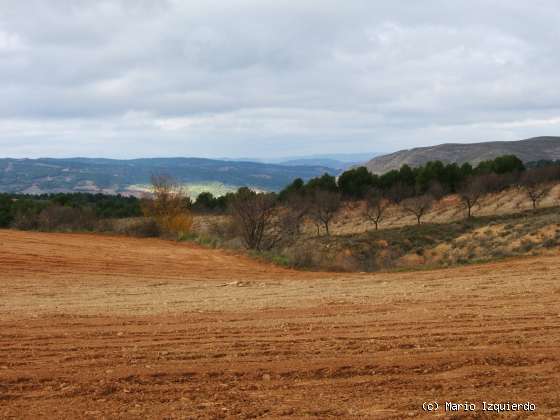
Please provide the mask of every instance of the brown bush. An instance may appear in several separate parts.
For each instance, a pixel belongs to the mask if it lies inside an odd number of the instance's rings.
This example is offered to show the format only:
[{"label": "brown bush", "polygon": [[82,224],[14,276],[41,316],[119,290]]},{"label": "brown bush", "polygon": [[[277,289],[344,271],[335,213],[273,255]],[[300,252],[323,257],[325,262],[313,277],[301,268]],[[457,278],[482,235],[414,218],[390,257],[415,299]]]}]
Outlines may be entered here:
[{"label": "brown bush", "polygon": [[257,193],[247,188],[240,188],[231,200],[229,205],[233,223],[240,233],[245,245],[248,249],[259,250],[267,249],[273,246],[275,242],[275,234],[272,234],[270,230],[274,214],[275,202],[275,197],[271,194]]},{"label": "brown bush", "polygon": [[64,230],[70,231],[77,230],[95,230],[97,223],[97,219],[94,213],[91,209],[81,209],[56,205],[52,205],[41,211],[37,217],[37,225],[38,229],[47,231]]},{"label": "brown bush", "polygon": [[34,230],[38,229],[38,217],[36,214],[26,213],[17,213],[15,217],[13,222],[11,223],[11,227],[20,230]]},{"label": "brown bush", "polygon": [[220,217],[208,222],[208,226],[207,231],[209,235],[224,239],[225,240],[230,240],[241,235],[238,228],[234,222],[231,217]]},{"label": "brown bush", "polygon": [[191,202],[185,191],[181,188],[179,184],[169,177],[164,175],[152,176],[152,195],[149,197],[143,197],[141,204],[142,210],[145,216],[150,218],[156,222],[159,227],[161,232],[179,239],[187,234],[191,231],[193,223],[193,218],[190,210]]}]

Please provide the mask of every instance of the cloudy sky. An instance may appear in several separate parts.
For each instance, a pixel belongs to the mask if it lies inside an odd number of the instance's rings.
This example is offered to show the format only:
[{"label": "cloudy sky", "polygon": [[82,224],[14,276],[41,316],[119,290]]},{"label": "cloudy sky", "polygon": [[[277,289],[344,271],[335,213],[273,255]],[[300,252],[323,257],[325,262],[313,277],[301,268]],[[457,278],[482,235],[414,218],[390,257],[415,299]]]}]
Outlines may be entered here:
[{"label": "cloudy sky", "polygon": [[451,141],[515,140],[532,136],[560,134],[560,24],[560,3],[556,0],[396,0],[388,1],[366,0],[175,0],[0,0],[0,157],[71,156],[135,157],[144,156],[267,157],[324,153],[381,152]]}]

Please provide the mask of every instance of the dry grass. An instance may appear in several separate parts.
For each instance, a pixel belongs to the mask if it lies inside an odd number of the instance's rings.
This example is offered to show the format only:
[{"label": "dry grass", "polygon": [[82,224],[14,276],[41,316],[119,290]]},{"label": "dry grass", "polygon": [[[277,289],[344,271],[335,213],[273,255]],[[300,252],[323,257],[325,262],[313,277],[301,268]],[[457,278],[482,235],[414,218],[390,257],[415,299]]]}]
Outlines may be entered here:
[{"label": "dry grass", "polygon": [[560,212],[558,208],[546,208],[507,215],[481,217],[447,223],[425,223],[345,235],[317,237],[313,236],[303,237],[291,244],[277,250],[276,254],[283,263],[292,267],[335,271],[364,272],[398,269],[414,269],[430,267],[447,266],[494,260],[512,256],[546,254],[553,248],[560,246]]},{"label": "dry grass", "polygon": [[[512,188],[505,191],[485,196],[473,210],[474,216],[491,216],[512,214],[531,209],[531,202],[522,190]],[[363,203],[353,203],[344,208],[335,218],[331,232],[336,235],[343,235],[361,233],[374,228],[373,224],[365,219],[363,215]],[[447,223],[462,220],[466,215],[456,195],[449,195],[436,203],[423,219],[427,223]],[[380,225],[380,229],[387,229],[416,224],[415,217],[402,211],[398,206],[391,206],[387,212],[387,216]],[[552,188],[540,204],[540,208],[552,207],[560,204],[560,184]],[[306,232],[312,235],[314,231],[312,226],[308,226]]]},{"label": "dry grass", "polygon": [[[513,214],[532,209],[531,202],[523,191],[515,188],[485,196],[473,210],[473,216],[500,216]],[[361,202],[347,202],[335,217],[332,225],[331,234],[338,235],[359,234],[374,229],[374,224],[366,219],[363,214],[365,203]],[[432,208],[422,220],[426,223],[447,223],[464,220],[465,212],[456,195],[449,195],[436,202]],[[417,224],[416,218],[405,212],[397,206],[393,205],[389,207],[383,220],[379,225],[379,229],[389,229]],[[229,218],[227,215],[199,215],[194,215],[193,231],[198,234],[206,235],[211,234],[216,230],[216,226],[226,224]],[[551,189],[547,195],[541,202],[539,208],[547,208],[556,206],[560,204],[560,183]],[[308,220],[302,231],[309,236],[316,236],[316,226]]]}]

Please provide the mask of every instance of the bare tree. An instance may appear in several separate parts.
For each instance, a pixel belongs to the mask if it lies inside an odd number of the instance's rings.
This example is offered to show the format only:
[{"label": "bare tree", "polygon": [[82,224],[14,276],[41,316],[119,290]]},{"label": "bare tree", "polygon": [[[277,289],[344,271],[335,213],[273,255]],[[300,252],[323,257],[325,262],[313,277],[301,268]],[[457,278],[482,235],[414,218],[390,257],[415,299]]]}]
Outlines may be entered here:
[{"label": "bare tree", "polygon": [[247,248],[257,250],[261,250],[269,245],[265,246],[264,242],[267,231],[270,227],[274,214],[274,210],[276,202],[274,195],[266,193],[257,193],[247,188],[240,188],[231,200],[229,204],[230,209],[234,222],[238,227],[244,242]]},{"label": "bare tree", "polygon": [[549,184],[537,184],[532,182],[529,184],[523,184],[523,188],[531,201],[533,209],[536,209],[541,200],[547,195],[551,188]]},{"label": "bare tree", "polygon": [[482,176],[471,177],[466,180],[460,187],[458,190],[458,194],[462,205],[465,209],[467,213],[467,218],[472,218],[472,210],[474,206],[478,205],[480,199],[487,193],[488,189],[487,176],[481,175]]},{"label": "bare tree", "polygon": [[433,204],[434,198],[428,194],[420,195],[408,198],[402,201],[401,205],[404,211],[413,215],[416,217],[418,224],[421,224],[421,219],[431,208]]},{"label": "bare tree", "polygon": [[142,198],[141,205],[144,215],[155,220],[162,230],[168,233],[179,236],[183,235],[189,232],[192,226],[193,220],[190,210],[191,202],[186,192],[178,182],[168,175],[154,175],[151,177],[152,191],[151,196]]},{"label": "bare tree", "polygon": [[319,236],[320,226],[324,226],[327,236],[330,235],[329,225],[341,205],[341,193],[324,190],[316,190],[313,194],[309,212],[317,227],[317,232]]},{"label": "bare tree", "polygon": [[372,189],[368,191],[365,197],[365,203],[364,214],[367,219],[375,224],[375,230],[378,230],[379,224],[383,219],[385,215],[386,209],[389,207],[390,203],[383,195],[381,190],[377,189]]},{"label": "bare tree", "polygon": [[528,170],[522,174],[520,181],[520,185],[530,200],[531,200],[533,209],[537,208],[539,204],[546,196],[550,191],[552,187],[550,181],[555,178],[558,172],[556,168],[550,167],[544,167]]},{"label": "bare tree", "polygon": [[312,200],[310,200],[309,196],[295,192],[288,195],[285,201],[285,206],[283,210],[279,215],[279,219],[278,221],[284,237],[295,237],[301,233],[301,227],[306,217],[309,213],[312,204]]}]

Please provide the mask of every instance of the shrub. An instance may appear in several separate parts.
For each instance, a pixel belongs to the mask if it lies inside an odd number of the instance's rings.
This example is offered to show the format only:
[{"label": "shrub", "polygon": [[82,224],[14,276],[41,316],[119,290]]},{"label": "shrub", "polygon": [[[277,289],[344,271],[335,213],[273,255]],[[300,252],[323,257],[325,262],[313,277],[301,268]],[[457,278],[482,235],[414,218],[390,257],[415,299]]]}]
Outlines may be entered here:
[{"label": "shrub", "polygon": [[57,205],[51,205],[40,212],[37,218],[38,229],[47,231],[66,230],[91,230],[95,229],[97,221],[95,215],[91,209],[83,209],[68,207]]},{"label": "shrub", "polygon": [[174,215],[170,216],[160,219],[159,223],[162,228],[164,232],[170,233],[178,239],[182,238],[190,232],[193,224],[193,219],[191,213],[181,213]]},{"label": "shrub", "polygon": [[179,239],[188,234],[192,227],[193,221],[190,209],[191,204],[190,200],[183,189],[170,177],[164,175],[152,176],[152,197],[145,197],[142,201],[142,209],[145,216],[154,220],[158,225],[161,232]]},{"label": "shrub", "polygon": [[127,225],[124,229],[124,233],[127,235],[137,237],[158,237],[161,235],[161,231],[160,227],[156,221],[150,218],[146,218],[135,221]]},{"label": "shrub", "polygon": [[12,206],[12,199],[8,196],[0,193],[0,228],[4,228],[10,226],[14,219],[14,216]]},{"label": "shrub", "polygon": [[543,247],[548,248],[552,248],[558,246],[558,243],[556,239],[550,238],[543,242]]},{"label": "shrub", "polygon": [[529,251],[535,247],[535,245],[532,241],[528,240],[523,240],[518,248],[518,251],[522,253],[525,253]]},{"label": "shrub", "polygon": [[20,230],[34,230],[38,229],[38,219],[36,214],[30,213],[21,212],[16,214],[11,225],[14,228]]},{"label": "shrub", "polygon": [[208,232],[211,236],[215,236],[219,238],[223,238],[225,240],[230,240],[240,235],[238,228],[234,222],[230,217],[225,219],[218,219],[210,221],[208,225]]},{"label": "shrub", "polygon": [[269,229],[272,221],[275,204],[275,196],[271,194],[257,193],[245,187],[239,189],[235,195],[230,201],[230,211],[232,215],[232,219],[235,226],[240,233],[245,244],[248,249],[259,251],[272,246],[275,239],[270,237],[270,233]]}]

